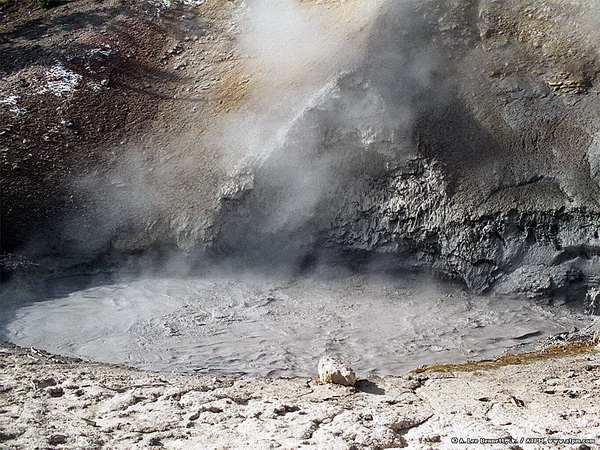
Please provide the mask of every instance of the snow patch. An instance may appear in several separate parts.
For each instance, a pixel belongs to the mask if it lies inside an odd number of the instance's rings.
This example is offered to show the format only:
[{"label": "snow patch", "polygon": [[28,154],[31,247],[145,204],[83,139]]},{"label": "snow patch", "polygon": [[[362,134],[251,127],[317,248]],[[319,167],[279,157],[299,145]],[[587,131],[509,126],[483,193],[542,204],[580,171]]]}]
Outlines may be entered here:
[{"label": "snow patch", "polygon": [[161,6],[166,9],[168,9],[176,5],[194,6],[198,6],[204,3],[206,0],[150,0],[149,3],[157,6]]},{"label": "snow patch", "polygon": [[100,54],[106,57],[110,55],[112,52],[112,50],[103,50],[99,48],[97,48],[90,50],[89,55],[91,57],[92,57],[97,54]]},{"label": "snow patch", "polygon": [[[107,57],[112,54],[112,50],[108,49],[104,50],[100,48],[96,48],[89,51],[89,56],[86,62],[86,68],[89,72],[94,73],[96,73],[96,71],[92,69],[91,64],[91,59],[98,55],[105,57]],[[99,71],[103,71],[106,70],[106,66],[101,66],[99,70]],[[108,45],[107,48],[109,48]]]},{"label": "snow patch", "polygon": [[57,62],[51,69],[47,70],[45,74],[46,80],[46,86],[34,93],[37,95],[49,92],[59,97],[74,91],[79,85],[83,77],[81,75],[69,70],[65,69],[63,65]]},{"label": "snow patch", "polygon": [[148,4],[155,6],[157,9],[156,16],[160,18],[162,11],[170,9],[175,6],[181,5],[186,6],[199,6],[203,4],[206,0],[148,0]]},{"label": "snow patch", "polygon": [[90,89],[96,92],[101,91],[103,87],[102,86],[101,84],[94,82],[91,82],[87,83],[87,85]]},{"label": "snow patch", "polygon": [[9,112],[12,113],[11,118],[17,118],[22,116],[27,113],[27,109],[17,106],[17,101],[19,96],[15,95],[11,95],[0,99],[0,107],[7,107]]}]

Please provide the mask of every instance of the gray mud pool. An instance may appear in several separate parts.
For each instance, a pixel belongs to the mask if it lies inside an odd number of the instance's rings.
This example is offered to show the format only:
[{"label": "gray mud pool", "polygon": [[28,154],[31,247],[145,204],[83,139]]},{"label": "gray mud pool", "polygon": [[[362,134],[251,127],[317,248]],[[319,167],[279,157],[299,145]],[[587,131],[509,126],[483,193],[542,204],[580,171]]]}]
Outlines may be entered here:
[{"label": "gray mud pool", "polygon": [[30,346],[63,355],[154,370],[281,376],[314,376],[318,359],[325,353],[334,354],[346,360],[361,375],[397,375],[420,365],[492,357],[512,349],[529,350],[543,337],[587,324],[591,319],[562,305],[553,305],[526,299],[481,297],[468,294],[459,287],[411,275],[393,278],[381,276],[352,275],[281,278],[277,279],[254,276],[190,278],[157,278],[123,281],[86,279],[85,286],[75,277],[54,280],[40,292],[40,287],[6,287],[3,292],[0,331],[3,338],[22,346]]}]

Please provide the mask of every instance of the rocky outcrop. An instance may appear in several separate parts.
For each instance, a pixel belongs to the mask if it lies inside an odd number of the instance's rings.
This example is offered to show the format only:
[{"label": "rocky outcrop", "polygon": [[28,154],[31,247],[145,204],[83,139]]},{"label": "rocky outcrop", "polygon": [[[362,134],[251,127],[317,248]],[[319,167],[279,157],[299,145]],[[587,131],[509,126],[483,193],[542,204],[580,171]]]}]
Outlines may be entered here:
[{"label": "rocky outcrop", "polygon": [[[147,65],[173,63],[167,94],[141,98],[158,102],[165,109],[135,134],[144,136],[107,162],[88,168],[85,152],[78,152],[86,176],[61,178],[56,187],[72,206],[59,213],[47,207],[37,209],[50,216],[38,228],[38,215],[26,212],[36,201],[37,193],[11,197],[9,205],[18,204],[22,214],[3,212],[10,220],[10,251],[20,250],[16,243],[34,253],[57,255],[64,264],[105,261],[107,256],[148,253],[151,248],[162,262],[174,247],[194,256],[240,257],[247,263],[306,267],[323,251],[392,256],[397,267],[433,270],[459,280],[474,291],[582,300],[600,284],[600,63],[595,2],[544,0],[543,7],[521,0],[506,4],[490,0],[402,2],[381,0],[375,22],[345,31],[355,48],[349,64],[323,82],[318,65],[269,84],[269,75],[242,66],[251,57],[236,45],[239,29],[243,29],[243,8],[230,3],[187,5],[179,23],[177,11],[145,11],[142,18],[164,32],[172,22],[181,27],[182,39],[172,35],[155,56],[149,49]],[[303,7],[348,18],[361,1],[324,6],[307,2]],[[109,86],[99,87],[121,101],[128,85],[116,70]],[[39,180],[54,178],[40,170],[37,189],[53,199],[56,195]],[[20,155],[21,132],[9,141],[11,154]],[[138,94],[149,88],[143,76],[132,84]],[[234,153],[237,166],[223,163],[223,154]],[[127,46],[105,58],[132,55]],[[39,228],[35,243],[25,243],[31,229]],[[118,38],[125,26],[102,31]],[[11,118],[13,125],[25,132],[23,119]],[[23,188],[22,174],[7,179]],[[12,33],[18,38],[23,29],[15,21]],[[128,136],[117,135],[120,149]],[[103,149],[95,134],[94,149]],[[59,148],[50,140],[44,148]],[[55,12],[68,15],[67,6]]]},{"label": "rocky outcrop", "polygon": [[[473,291],[541,297],[553,295],[568,300],[583,298],[600,283],[600,187],[598,180],[598,140],[600,131],[599,58],[584,24],[589,5],[548,2],[546,12],[532,8],[525,2],[513,2],[509,8],[496,2],[443,2],[427,1],[412,9],[390,1],[371,35],[372,51],[352,73],[346,73],[322,91],[287,131],[283,144],[243,174],[253,173],[251,182],[228,199],[219,223],[217,239],[221,248],[265,252],[293,255],[317,246],[360,252],[394,254],[403,267],[432,268],[464,282]],[[563,16],[564,24],[547,20],[548,13]],[[568,39],[570,54],[563,52]]]},{"label": "rocky outcrop", "polygon": [[591,314],[596,315],[600,315],[600,290],[594,287],[593,287],[588,290],[585,301],[586,303],[586,311]]}]

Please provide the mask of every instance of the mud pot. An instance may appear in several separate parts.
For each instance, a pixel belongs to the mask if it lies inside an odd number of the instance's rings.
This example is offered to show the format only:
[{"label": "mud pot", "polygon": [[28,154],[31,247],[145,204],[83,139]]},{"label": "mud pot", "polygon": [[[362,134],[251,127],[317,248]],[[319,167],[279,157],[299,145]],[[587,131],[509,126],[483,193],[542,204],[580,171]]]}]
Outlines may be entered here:
[{"label": "mud pot", "polygon": [[494,357],[512,349],[527,350],[548,335],[587,326],[591,319],[569,306],[509,297],[473,296],[458,286],[409,273],[398,275],[322,270],[318,274],[292,277],[256,275],[210,275],[200,278],[128,278],[111,274],[66,276],[27,286],[15,286],[4,291],[10,306],[1,323],[3,338],[22,346],[35,347],[58,354],[152,370],[281,376],[309,376],[314,374],[318,359],[327,352],[345,358],[361,375],[397,375],[424,364]]}]

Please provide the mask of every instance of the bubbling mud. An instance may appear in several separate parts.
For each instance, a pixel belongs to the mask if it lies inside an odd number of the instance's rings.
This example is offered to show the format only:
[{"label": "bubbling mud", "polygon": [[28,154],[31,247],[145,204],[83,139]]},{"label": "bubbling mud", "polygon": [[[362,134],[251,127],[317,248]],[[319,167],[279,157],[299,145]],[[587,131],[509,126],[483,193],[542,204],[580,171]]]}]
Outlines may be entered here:
[{"label": "bubbling mud", "polygon": [[42,298],[31,289],[19,289],[7,295],[8,312],[0,324],[4,338],[23,346],[31,346],[59,354],[152,370],[281,376],[313,376],[319,358],[325,353],[337,355],[349,362],[359,375],[397,375],[423,364],[463,361],[467,359],[493,357],[517,346],[527,349],[543,336],[586,325],[588,318],[564,306],[545,304],[526,299],[483,297],[472,296],[455,285],[437,283],[412,274],[395,277],[347,274],[272,279],[256,276],[220,276],[180,279],[159,278],[118,281],[110,277],[87,277],[85,285],[82,277],[54,279]]}]

